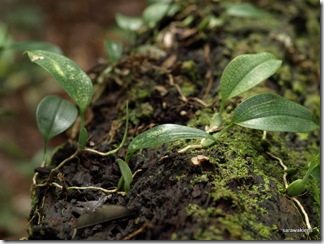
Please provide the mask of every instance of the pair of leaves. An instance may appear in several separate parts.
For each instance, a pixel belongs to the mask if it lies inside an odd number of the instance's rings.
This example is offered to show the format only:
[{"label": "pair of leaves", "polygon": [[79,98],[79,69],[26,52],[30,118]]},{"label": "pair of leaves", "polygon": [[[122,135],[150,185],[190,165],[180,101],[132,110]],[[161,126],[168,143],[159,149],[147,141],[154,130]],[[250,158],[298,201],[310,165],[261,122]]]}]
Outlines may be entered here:
[{"label": "pair of leaves", "polygon": [[[234,112],[231,123],[234,124],[253,129],[284,132],[309,132],[315,130],[319,127],[315,118],[308,109],[298,104],[288,100],[278,95],[272,94],[262,94],[250,98],[241,103]],[[127,153],[129,155],[141,149],[155,147],[166,143],[186,139],[201,139],[205,138],[211,140],[216,141],[217,139],[205,131],[180,125],[172,124],[164,124],[152,128],[142,133],[133,139],[129,145]]]},{"label": "pair of leaves", "polygon": [[76,119],[78,114],[78,110],[73,104],[66,100],[58,96],[47,96],[42,99],[38,106],[36,110],[36,119],[37,125],[39,130],[43,136],[45,141],[45,145],[47,144],[48,140],[57,135],[61,133],[67,129],[73,124]]},{"label": "pair of leaves", "polygon": [[87,131],[84,126],[84,116],[87,109],[91,102],[93,93],[93,87],[92,82],[85,72],[74,62],[68,58],[60,54],[42,50],[29,50],[31,51],[26,51],[31,61],[37,64],[46,70],[55,78],[66,93],[75,101],[78,106],[80,110],[81,117],[81,121],[79,137],[79,145],[81,149],[85,148],[88,136]]}]

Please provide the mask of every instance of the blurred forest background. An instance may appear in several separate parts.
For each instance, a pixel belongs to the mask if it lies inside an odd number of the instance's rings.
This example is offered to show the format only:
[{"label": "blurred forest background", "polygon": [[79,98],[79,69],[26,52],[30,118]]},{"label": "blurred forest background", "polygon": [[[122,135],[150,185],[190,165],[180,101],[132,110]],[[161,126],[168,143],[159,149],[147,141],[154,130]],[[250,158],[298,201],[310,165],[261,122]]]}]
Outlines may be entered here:
[{"label": "blurred forest background", "polygon": [[[26,236],[25,228],[30,209],[30,189],[34,168],[41,165],[43,141],[38,131],[35,120],[35,112],[38,102],[47,94],[61,94],[62,90],[47,73],[31,63],[23,51],[7,50],[0,52],[0,162],[0,183],[2,187],[0,194],[0,239],[13,240]],[[118,39],[114,19],[115,13],[121,13],[130,16],[139,16],[147,4],[147,0],[71,0],[67,1],[61,0],[52,1],[34,0],[0,0],[0,48],[6,42],[14,43],[28,40],[50,42],[60,47],[65,55],[80,65],[83,70],[87,71],[102,60],[106,59],[103,42],[104,38]],[[49,145],[53,147],[65,140],[64,135],[54,138]]]}]

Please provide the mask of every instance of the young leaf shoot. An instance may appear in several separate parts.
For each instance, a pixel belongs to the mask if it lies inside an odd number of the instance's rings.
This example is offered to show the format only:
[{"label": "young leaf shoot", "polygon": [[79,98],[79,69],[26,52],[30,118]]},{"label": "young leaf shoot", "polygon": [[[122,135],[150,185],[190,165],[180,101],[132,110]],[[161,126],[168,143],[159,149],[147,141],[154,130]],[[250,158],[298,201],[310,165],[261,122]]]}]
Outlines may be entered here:
[{"label": "young leaf shoot", "polygon": [[117,41],[113,41],[109,39],[105,39],[104,41],[104,45],[106,53],[107,54],[109,63],[115,63],[119,61],[122,55],[123,49],[122,43]]},{"label": "young leaf shoot", "polygon": [[130,186],[132,182],[133,178],[132,173],[130,169],[128,164],[124,161],[121,159],[117,159],[117,162],[122,175],[122,177],[119,182],[118,187],[119,189],[123,184],[124,189],[126,193],[130,190]]}]

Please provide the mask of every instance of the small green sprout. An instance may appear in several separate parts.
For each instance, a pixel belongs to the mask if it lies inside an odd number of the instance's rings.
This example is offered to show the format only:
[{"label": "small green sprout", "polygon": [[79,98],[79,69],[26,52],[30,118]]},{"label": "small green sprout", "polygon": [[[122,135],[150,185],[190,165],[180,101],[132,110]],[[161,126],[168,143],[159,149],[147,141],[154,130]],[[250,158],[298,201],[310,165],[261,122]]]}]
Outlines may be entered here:
[{"label": "small green sprout", "polygon": [[158,1],[150,4],[144,9],[142,16],[136,17],[132,17],[119,13],[115,14],[115,21],[118,27],[125,33],[129,43],[132,44],[136,41],[136,32],[144,30],[144,29],[153,28],[157,25],[156,24],[166,16],[172,16],[180,10],[180,5],[168,1],[162,2],[164,1]]},{"label": "small green sprout", "polygon": [[105,39],[104,41],[104,45],[107,56],[108,56],[108,60],[110,64],[113,64],[119,61],[121,57],[123,52],[123,48],[122,43],[117,41],[113,41],[109,39]]},{"label": "small green sprout", "polygon": [[220,86],[220,94],[222,99],[221,102],[219,114],[221,121],[222,119],[222,115],[226,104],[229,99],[239,95],[247,91],[271,76],[278,70],[281,65],[282,61],[277,59],[271,54],[266,52],[264,52],[257,54],[248,54],[240,55],[235,58],[228,64],[223,73],[221,77]]},{"label": "small green sprout", "polygon": [[320,154],[318,154],[310,163],[308,166],[308,170],[307,171],[302,179],[298,179],[289,184],[286,190],[287,195],[292,197],[295,196],[299,195],[304,192],[306,188],[306,184],[308,179],[310,175],[318,180],[320,180]]},{"label": "small green sprout", "polygon": [[30,51],[26,51],[31,61],[39,65],[46,70],[57,80],[60,85],[66,92],[76,103],[78,105],[81,119],[81,122],[79,136],[79,145],[80,149],[84,149],[87,142],[88,135],[87,131],[85,127],[85,114],[87,109],[91,102],[93,93],[93,87],[92,83],[90,79],[84,71],[74,62],[68,58],[60,54],[42,50],[34,50]]},{"label": "small green sprout", "polygon": [[299,195],[303,192],[305,191],[306,187],[306,180],[304,179],[298,179],[289,184],[289,185],[286,190],[286,192],[288,196],[295,196]]}]

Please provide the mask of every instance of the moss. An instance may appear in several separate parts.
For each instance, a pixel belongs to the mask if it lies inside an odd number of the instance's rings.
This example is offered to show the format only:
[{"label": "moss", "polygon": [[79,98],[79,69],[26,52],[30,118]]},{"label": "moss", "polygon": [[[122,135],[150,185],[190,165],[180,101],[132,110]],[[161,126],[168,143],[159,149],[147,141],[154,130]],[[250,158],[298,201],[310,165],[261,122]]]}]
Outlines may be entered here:
[{"label": "moss", "polygon": [[[276,226],[265,226],[258,222],[257,217],[245,211],[240,214],[230,214],[226,213],[219,208],[210,207],[205,209],[200,206],[196,204],[189,204],[186,209],[187,215],[195,219],[196,222],[201,226],[205,226],[205,228],[196,229],[194,233],[194,239],[199,240],[222,240],[226,239],[235,240],[253,240],[257,235],[259,240],[266,240],[271,239],[271,233],[277,229]],[[206,225],[212,221],[213,225]],[[172,239],[177,239],[175,234]]]},{"label": "moss", "polygon": [[[215,206],[205,208],[205,207],[189,203],[186,209],[186,213],[198,223],[209,223],[215,221],[215,224],[205,228],[197,229],[194,234],[194,239],[205,240],[223,240],[229,238],[246,240],[255,239],[264,240],[275,239],[275,237],[282,226],[278,226],[273,220],[268,220],[265,216],[277,214],[273,212],[271,203],[273,198],[284,195],[284,187],[282,178],[284,171],[277,161],[267,156],[266,151],[268,151],[284,160],[284,162],[288,167],[305,166],[305,160],[310,158],[316,151],[316,144],[308,147],[307,152],[303,151],[296,151],[292,148],[287,146],[287,142],[292,139],[287,137],[288,133],[268,133],[267,138],[268,144],[264,147],[264,141],[262,138],[263,132],[235,126],[226,134],[212,147],[204,151],[204,155],[208,157],[210,162],[217,169],[217,173],[204,172],[200,175],[197,175],[189,182],[194,185],[207,182],[211,182],[213,186],[209,194],[213,201]],[[212,114],[211,109],[202,109],[194,120],[190,121],[189,125],[201,125],[208,120],[208,115]],[[317,210],[315,215],[319,217],[319,193],[318,189],[314,188],[316,192],[310,193],[317,199],[311,204]],[[288,200],[286,204],[293,210],[302,222],[302,217],[293,203]],[[191,237],[180,235],[174,235],[173,239],[186,239]],[[297,238],[286,235],[286,238]],[[319,222],[314,220],[317,226]]]},{"label": "moss", "polygon": [[203,108],[195,112],[195,116],[194,119],[193,119],[188,122],[188,126],[191,127],[197,128],[201,126],[205,126],[210,124],[211,117],[212,117],[214,113],[212,109],[208,108]]},{"label": "moss", "polygon": [[190,180],[190,184],[194,185],[200,183],[205,183],[209,182],[209,179],[207,174],[200,174],[202,175],[197,175],[197,176]]}]

